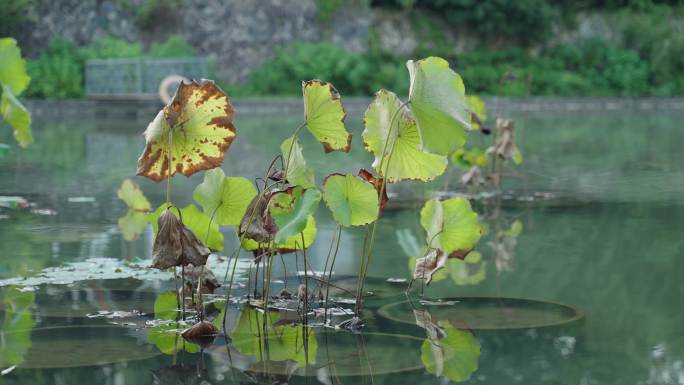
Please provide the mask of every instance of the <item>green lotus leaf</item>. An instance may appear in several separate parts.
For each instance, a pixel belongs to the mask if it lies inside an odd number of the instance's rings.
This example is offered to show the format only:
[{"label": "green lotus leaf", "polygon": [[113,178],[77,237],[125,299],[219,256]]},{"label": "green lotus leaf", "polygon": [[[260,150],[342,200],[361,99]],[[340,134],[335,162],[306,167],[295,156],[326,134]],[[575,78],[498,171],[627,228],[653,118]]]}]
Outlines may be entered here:
[{"label": "green lotus leaf", "polygon": [[305,229],[309,216],[313,215],[321,199],[321,193],[315,189],[308,189],[302,192],[302,188],[298,187],[293,190],[291,194],[286,192],[277,193],[271,198],[270,207],[271,213],[278,227],[275,239],[275,243],[284,243],[288,239],[297,235]]},{"label": "green lotus leaf", "polygon": [[19,95],[26,89],[31,79],[26,71],[26,63],[22,56],[19,48],[15,39],[11,38],[0,38],[0,85],[8,87],[13,95]]},{"label": "green lotus leaf", "polygon": [[216,168],[222,164],[225,153],[235,137],[235,129],[232,123],[233,117],[233,109],[227,95],[210,80],[202,80],[201,82],[181,83],[174,97],[168,105],[163,108],[145,130],[146,147],[138,160],[138,174],[158,182],[169,177],[169,167],[172,176],[179,172],[187,177],[199,171]]},{"label": "green lotus leaf", "polygon": [[226,177],[222,169],[218,168],[205,172],[203,183],[198,185],[193,194],[193,198],[203,209],[204,213],[211,217],[213,214],[213,221],[220,225],[227,226],[231,225],[234,226],[239,224],[247,208],[252,200],[256,195],[256,189],[250,181],[242,177]]},{"label": "green lotus leaf", "polygon": [[474,95],[467,95],[466,98],[466,103],[467,107],[471,114],[471,128],[474,130],[479,130],[487,118],[485,102],[479,97]]},{"label": "green lotus leaf", "polygon": [[31,123],[31,117],[30,113],[16,97],[8,86],[2,85],[2,95],[0,103],[0,113],[5,121],[14,129],[14,137],[21,147],[26,147],[34,141],[30,127]]},{"label": "green lotus leaf", "polygon": [[283,158],[286,165],[285,167],[287,175],[284,176],[287,181],[291,184],[301,186],[305,188],[315,187],[315,176],[313,168],[307,165],[302,152],[302,148],[298,140],[292,136],[283,141],[280,147]]},{"label": "green lotus leaf", "polygon": [[426,181],[431,180],[440,175],[446,170],[447,160],[444,156],[428,153],[423,150],[416,124],[408,108],[402,104],[398,97],[394,93],[384,90],[377,92],[374,99],[364,114],[364,124],[365,128],[362,134],[365,148],[375,156],[373,167],[379,174],[387,178],[388,182],[392,183],[406,179],[410,179]]},{"label": "green lotus leaf", "polygon": [[148,224],[147,215],[146,213],[129,209],[125,215],[118,219],[118,227],[121,232],[124,239],[128,241],[132,241],[136,239],[141,235]]},{"label": "green lotus leaf", "polygon": [[478,223],[478,216],[472,209],[469,202],[463,198],[453,198],[443,201],[434,199],[427,201],[421,211],[421,224],[427,233],[426,241],[430,248],[440,250],[447,255],[457,252],[463,252],[472,249],[480,239],[481,229]]},{"label": "green lotus leaf", "polygon": [[[316,237],[317,233],[316,221],[312,215],[309,215],[304,230],[286,239],[284,242],[276,243],[275,248],[277,252],[284,253],[296,250],[301,250],[310,247],[313,243]],[[242,249],[249,251],[253,251],[259,254],[266,252],[270,245],[258,242],[254,240],[245,238],[242,242]],[[304,240],[302,243],[302,233],[303,233]]]},{"label": "green lotus leaf", "polygon": [[129,209],[136,211],[145,212],[149,211],[151,207],[150,203],[141,190],[138,185],[129,179],[125,179],[117,193],[118,198],[125,202]]},{"label": "green lotus leaf", "polygon": [[444,377],[455,382],[461,382],[467,380],[477,370],[479,365],[480,347],[479,341],[475,338],[471,332],[467,330],[460,330],[454,327],[446,321],[439,321],[438,325],[445,335],[440,338],[429,338],[424,341],[421,347],[421,359],[428,373],[441,377]]},{"label": "green lotus leaf", "polygon": [[[195,205],[191,204],[180,210],[183,225],[193,232],[196,237],[200,241],[213,251],[221,251],[224,246],[224,240],[223,235],[220,231],[217,223],[211,219],[209,215],[201,212]],[[147,220],[152,223],[154,234],[157,235],[157,221],[159,217],[167,208],[167,204],[162,204],[153,212],[147,216]],[[178,211],[175,207],[170,210],[178,217]]]},{"label": "green lotus leaf", "polygon": [[[276,311],[269,311],[266,318],[261,310],[251,307],[245,307],[241,313],[237,325],[229,334],[232,339],[232,345],[242,354],[256,357],[258,361],[293,361],[302,366],[315,361],[318,346],[314,329],[297,324],[291,324],[278,325],[281,318],[280,313]],[[266,327],[268,338],[264,334],[264,322]],[[309,341],[305,349],[304,340]]]},{"label": "green lotus leaf", "polygon": [[339,94],[332,84],[319,80],[311,80],[302,82],[304,105],[304,109],[306,125],[313,136],[323,145],[325,152],[338,151],[348,152],[351,147],[351,134],[346,131],[344,124],[346,113],[342,105]]},{"label": "green lotus leaf", "polygon": [[323,186],[323,198],[326,204],[331,211],[334,219],[341,225],[346,227],[351,226],[357,226],[370,223],[376,220],[378,216],[379,204],[378,194],[374,186],[350,174],[332,174],[325,179]]},{"label": "green lotus leaf", "polygon": [[410,82],[409,99],[424,148],[428,151],[442,155],[448,155],[465,144],[467,137],[466,129],[470,129],[471,117],[466,105],[464,84],[461,78],[457,73],[450,69],[447,61],[437,57],[429,57],[422,60],[416,61],[408,60],[407,65],[410,76]]}]

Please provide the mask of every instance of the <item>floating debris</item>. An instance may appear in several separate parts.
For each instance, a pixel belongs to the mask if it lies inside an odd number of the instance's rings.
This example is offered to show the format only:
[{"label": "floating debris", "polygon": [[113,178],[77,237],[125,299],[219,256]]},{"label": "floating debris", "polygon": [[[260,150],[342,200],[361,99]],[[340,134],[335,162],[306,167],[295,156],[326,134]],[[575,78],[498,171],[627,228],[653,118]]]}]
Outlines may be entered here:
[{"label": "floating debris", "polygon": [[70,203],[95,203],[96,201],[95,197],[85,196],[82,196],[78,197],[70,197],[66,200]]},{"label": "floating debris", "polygon": [[96,313],[86,314],[86,317],[91,318],[117,319],[120,318],[133,318],[142,317],[146,315],[146,314],[136,310],[130,311],[119,311],[121,310],[113,311],[101,310]]},{"label": "floating debris", "polygon": [[385,280],[388,282],[393,283],[406,283],[407,281],[407,279],[405,278],[399,278],[391,277]]},{"label": "floating debris", "polygon": [[4,208],[15,209],[22,209],[30,207],[29,201],[24,198],[20,196],[0,196],[0,207]]}]

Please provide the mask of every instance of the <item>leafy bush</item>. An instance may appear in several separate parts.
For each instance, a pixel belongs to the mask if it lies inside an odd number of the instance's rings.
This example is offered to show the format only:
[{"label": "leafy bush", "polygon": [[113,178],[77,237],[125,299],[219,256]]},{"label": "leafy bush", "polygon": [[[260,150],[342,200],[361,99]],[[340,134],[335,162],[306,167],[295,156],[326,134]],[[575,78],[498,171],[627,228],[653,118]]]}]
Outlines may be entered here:
[{"label": "leafy bush", "polygon": [[195,56],[195,52],[192,46],[180,35],[171,35],[167,40],[161,43],[153,43],[149,51],[150,57],[163,58]]},{"label": "leafy bush", "polygon": [[71,41],[61,38],[53,38],[45,49],[37,59],[28,61],[27,66],[29,74],[34,80],[30,85],[26,95],[33,97],[52,98],[59,99],[79,97],[83,96],[83,59],[77,47]]},{"label": "leafy bush", "polygon": [[80,48],[81,56],[84,60],[91,59],[120,58],[130,58],[143,56],[143,46],[139,43],[131,43],[124,40],[112,37],[105,37],[95,41],[89,45],[82,48]]},{"label": "leafy bush", "polygon": [[17,27],[24,22],[30,20],[34,5],[35,0],[12,0],[10,1],[4,1],[0,7],[0,36],[11,36],[15,34]]}]

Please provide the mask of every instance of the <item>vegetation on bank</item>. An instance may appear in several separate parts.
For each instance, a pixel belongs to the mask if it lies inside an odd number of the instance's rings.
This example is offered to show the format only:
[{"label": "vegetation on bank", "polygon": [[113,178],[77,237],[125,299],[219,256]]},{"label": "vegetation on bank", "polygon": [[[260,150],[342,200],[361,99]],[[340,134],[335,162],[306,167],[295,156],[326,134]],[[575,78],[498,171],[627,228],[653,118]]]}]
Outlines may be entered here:
[{"label": "vegetation on bank", "polygon": [[[445,58],[464,76],[469,91],[477,94],[519,96],[534,95],[587,96],[661,96],[684,95],[684,30],[684,8],[679,0],[588,0],[567,4],[552,0],[491,1],[483,2],[468,0],[378,0],[353,4],[402,10],[413,25],[418,44],[411,55],[399,55],[382,49],[378,34],[371,30],[366,53],[350,52],[330,42],[294,42],[277,51],[272,60],[255,69],[246,81],[237,85],[223,85],[235,95],[297,95],[301,90],[292,79],[321,78],[328,79],[347,95],[368,95],[379,88],[394,89],[400,94],[408,94],[408,82],[404,75],[406,59],[436,54]],[[79,47],[64,38],[53,38],[39,57],[28,60],[28,73],[40,82],[32,82],[25,95],[31,97],[61,99],[82,97],[84,93],[84,64],[87,59],[105,58],[193,56],[195,51],[179,34],[162,43],[154,44],[146,51],[140,43],[131,43],[111,37],[98,40],[88,46]],[[575,29],[583,11],[601,12],[616,35],[610,38],[564,39],[561,35]],[[444,25],[460,25],[477,39],[478,46],[460,53],[444,32]],[[337,9],[344,6],[344,2],[319,0],[320,18],[324,24],[330,23]]]}]

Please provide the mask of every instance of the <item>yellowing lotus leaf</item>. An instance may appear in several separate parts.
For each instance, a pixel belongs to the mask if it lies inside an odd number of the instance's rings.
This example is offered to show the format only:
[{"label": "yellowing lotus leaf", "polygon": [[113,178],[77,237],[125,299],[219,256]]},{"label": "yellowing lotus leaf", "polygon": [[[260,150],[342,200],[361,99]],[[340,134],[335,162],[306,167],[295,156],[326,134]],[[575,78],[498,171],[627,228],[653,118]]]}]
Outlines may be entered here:
[{"label": "yellowing lotus leaf", "polygon": [[16,140],[20,146],[25,147],[33,142],[33,136],[30,128],[31,124],[31,114],[15,96],[9,87],[2,85],[2,97],[0,103],[0,113],[2,117],[14,130],[14,135]]},{"label": "yellowing lotus leaf", "polygon": [[181,83],[174,97],[169,104],[162,109],[148,126],[145,132],[146,146],[138,161],[138,174],[156,181],[160,181],[174,175],[178,172],[188,177],[198,171],[210,169],[221,166],[226,152],[236,135],[233,123],[233,109],[227,95],[212,81],[202,80],[201,82]]},{"label": "yellowing lotus leaf", "polygon": [[319,80],[311,80],[302,82],[305,118],[307,127],[313,136],[323,145],[325,152],[338,151],[348,152],[351,147],[351,134],[346,131],[344,124],[346,113],[342,105],[339,94],[332,84]]},{"label": "yellowing lotus leaf", "polygon": [[362,135],[366,149],[375,156],[372,167],[390,183],[410,179],[414,180],[429,181],[444,173],[447,165],[447,160],[444,156],[426,152],[422,149],[421,140],[414,120],[409,109],[403,105],[397,96],[393,93],[382,89],[376,94],[374,99],[364,114],[364,124],[365,128]]}]

